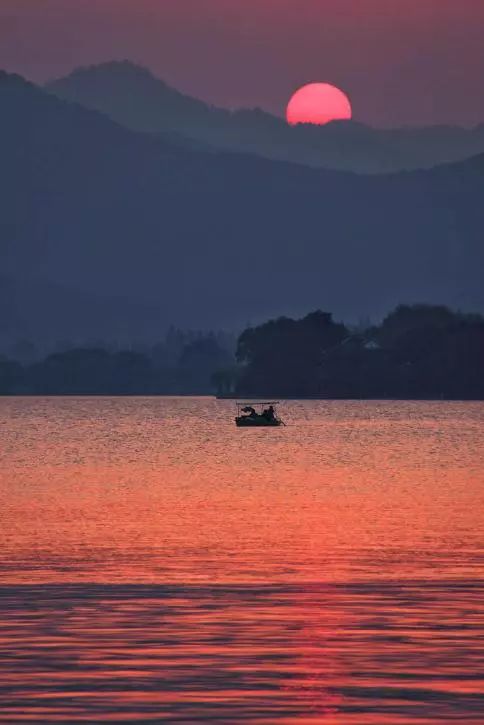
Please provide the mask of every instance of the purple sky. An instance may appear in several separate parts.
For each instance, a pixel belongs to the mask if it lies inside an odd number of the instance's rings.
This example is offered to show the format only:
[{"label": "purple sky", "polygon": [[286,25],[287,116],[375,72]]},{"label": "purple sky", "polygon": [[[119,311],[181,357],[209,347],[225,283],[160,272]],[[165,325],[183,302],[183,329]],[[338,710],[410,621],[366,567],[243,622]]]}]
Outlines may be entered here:
[{"label": "purple sky", "polygon": [[217,104],[227,106],[260,106],[281,115],[293,90],[307,81],[326,81],[341,86],[351,97],[356,119],[378,125],[453,123],[469,125],[484,121],[484,0],[0,0],[0,68],[20,73],[38,82],[64,74],[76,66],[123,58],[139,62],[181,90]]}]

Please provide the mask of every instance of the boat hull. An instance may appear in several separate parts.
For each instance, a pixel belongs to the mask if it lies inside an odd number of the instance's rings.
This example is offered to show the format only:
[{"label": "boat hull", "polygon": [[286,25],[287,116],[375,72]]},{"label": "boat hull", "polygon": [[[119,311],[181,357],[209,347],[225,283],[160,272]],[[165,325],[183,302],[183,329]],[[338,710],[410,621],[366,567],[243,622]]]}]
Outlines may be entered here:
[{"label": "boat hull", "polygon": [[278,427],[282,425],[281,421],[276,419],[272,420],[269,420],[261,418],[257,419],[248,417],[238,417],[235,419],[237,427]]}]

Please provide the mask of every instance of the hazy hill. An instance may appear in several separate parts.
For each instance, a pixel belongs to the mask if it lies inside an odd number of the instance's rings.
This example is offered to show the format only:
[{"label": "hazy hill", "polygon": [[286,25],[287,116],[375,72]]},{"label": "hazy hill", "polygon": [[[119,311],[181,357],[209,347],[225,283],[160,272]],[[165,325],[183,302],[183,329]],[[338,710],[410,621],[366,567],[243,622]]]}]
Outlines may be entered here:
[{"label": "hazy hill", "polygon": [[40,280],[35,277],[13,279],[0,275],[0,352],[5,343],[22,340],[32,341],[48,346],[66,340],[72,343],[83,343],[101,340],[115,341],[126,344],[140,340],[157,340],[163,336],[164,327],[160,325],[160,309],[156,306],[142,303],[125,295],[112,298],[101,292],[96,294],[80,290],[72,286]]},{"label": "hazy hill", "polygon": [[391,130],[379,130],[355,123],[334,123],[322,128],[307,126],[291,128],[281,119],[259,110],[230,111],[209,106],[201,101],[182,94],[154,76],[147,70],[125,61],[109,63],[77,70],[67,77],[48,84],[47,89],[59,96],[105,113],[113,119],[134,130],[154,133],[161,132],[175,132],[210,147],[255,153],[270,158],[302,163],[313,166],[373,173],[429,167],[446,162],[461,160],[484,151],[484,124],[472,130],[455,127],[407,128]]},{"label": "hazy hill", "polygon": [[[96,334],[124,327],[127,335],[137,336],[149,317],[163,329],[170,321],[189,328],[235,327],[280,314],[296,314],[321,307],[347,319],[379,315],[399,302],[438,302],[470,310],[484,310],[482,229],[484,221],[483,189],[484,157],[430,171],[367,177],[308,168],[241,154],[215,153],[183,148],[172,140],[131,132],[100,114],[61,100],[15,76],[0,74],[0,270],[14,284],[25,279],[56,287],[56,305],[66,304],[64,321],[72,319],[72,339],[96,311]],[[23,284],[22,319],[31,311],[40,335],[44,328],[52,334],[52,316],[41,288]],[[84,321],[79,303],[69,318],[69,293],[95,301],[86,305]],[[4,304],[2,327],[8,329],[8,306]]]}]

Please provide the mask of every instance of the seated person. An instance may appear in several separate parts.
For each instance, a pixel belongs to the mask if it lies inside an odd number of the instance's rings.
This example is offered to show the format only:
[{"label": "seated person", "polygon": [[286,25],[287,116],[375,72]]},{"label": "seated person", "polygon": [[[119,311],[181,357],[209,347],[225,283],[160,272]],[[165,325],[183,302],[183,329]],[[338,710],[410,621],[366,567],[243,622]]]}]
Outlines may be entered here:
[{"label": "seated person", "polygon": [[242,412],[247,415],[245,416],[248,417],[253,418],[257,417],[257,414],[255,410],[252,406],[247,406],[242,409]]},{"label": "seated person", "polygon": [[265,408],[262,414],[269,422],[271,422],[275,420],[275,412],[274,408],[271,404],[266,410]]}]

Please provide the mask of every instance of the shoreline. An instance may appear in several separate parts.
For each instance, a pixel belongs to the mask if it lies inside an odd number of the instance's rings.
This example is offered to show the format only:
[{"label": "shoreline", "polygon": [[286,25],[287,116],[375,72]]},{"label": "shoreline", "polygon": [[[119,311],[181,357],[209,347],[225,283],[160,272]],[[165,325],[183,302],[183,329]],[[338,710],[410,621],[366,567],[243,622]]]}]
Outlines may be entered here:
[{"label": "shoreline", "polygon": [[414,397],[405,398],[401,397],[332,397],[310,396],[238,396],[219,396],[212,393],[148,393],[144,392],[134,393],[80,393],[76,392],[70,393],[43,393],[39,392],[33,393],[20,392],[16,393],[0,393],[0,399],[27,398],[136,398],[205,398],[217,401],[250,402],[265,401],[270,399],[285,402],[297,401],[306,402],[423,402],[443,402],[484,403],[484,398]]}]

